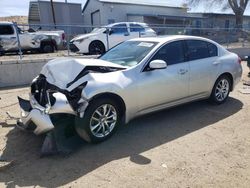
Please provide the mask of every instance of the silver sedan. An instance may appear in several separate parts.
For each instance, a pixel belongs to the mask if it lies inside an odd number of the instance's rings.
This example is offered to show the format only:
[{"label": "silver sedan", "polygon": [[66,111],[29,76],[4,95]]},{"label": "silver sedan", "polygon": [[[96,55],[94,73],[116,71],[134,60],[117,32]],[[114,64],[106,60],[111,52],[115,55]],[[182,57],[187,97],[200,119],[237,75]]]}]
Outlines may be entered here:
[{"label": "silver sedan", "polygon": [[216,104],[223,104],[227,99],[229,94],[234,88],[241,78],[242,73],[241,62],[240,58],[235,54],[230,52],[215,42],[204,38],[187,36],[169,36],[161,38],[147,38],[135,39],[124,42],[109,51],[98,59],[59,59],[53,60],[44,66],[39,76],[33,80],[31,87],[30,99],[29,101],[19,98],[22,113],[18,124],[21,128],[32,130],[36,134],[46,133],[51,131],[55,128],[50,118],[56,114],[70,114],[75,117],[75,128],[78,134],[85,140],[89,142],[100,142],[110,137],[115,131],[118,125],[126,123],[138,116],[193,101],[204,99],[209,99]]}]

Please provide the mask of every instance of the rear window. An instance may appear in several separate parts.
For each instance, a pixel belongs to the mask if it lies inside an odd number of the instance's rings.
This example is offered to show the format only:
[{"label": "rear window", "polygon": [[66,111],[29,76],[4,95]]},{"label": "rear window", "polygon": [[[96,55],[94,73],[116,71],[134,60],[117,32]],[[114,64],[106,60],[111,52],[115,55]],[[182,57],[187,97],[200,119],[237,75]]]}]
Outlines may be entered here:
[{"label": "rear window", "polygon": [[14,34],[14,31],[12,26],[8,25],[0,25],[0,35],[10,35]]}]

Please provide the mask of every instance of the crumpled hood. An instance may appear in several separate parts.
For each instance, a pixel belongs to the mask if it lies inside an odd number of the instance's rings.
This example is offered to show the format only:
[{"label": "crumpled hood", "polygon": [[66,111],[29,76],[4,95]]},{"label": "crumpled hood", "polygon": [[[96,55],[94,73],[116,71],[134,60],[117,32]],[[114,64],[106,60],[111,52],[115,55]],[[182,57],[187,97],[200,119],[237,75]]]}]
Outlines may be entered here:
[{"label": "crumpled hood", "polygon": [[126,67],[119,65],[106,61],[98,59],[82,59],[64,58],[60,58],[58,59],[52,60],[47,63],[42,69],[41,74],[44,75],[49,83],[54,85],[62,89],[67,89],[75,82],[84,76],[85,76],[90,72],[99,72],[103,73],[108,72],[112,72],[118,70],[126,69],[128,67]]},{"label": "crumpled hood", "polygon": [[71,42],[73,42],[77,40],[84,39],[97,35],[99,33],[88,33],[90,34],[79,35],[72,39]]}]

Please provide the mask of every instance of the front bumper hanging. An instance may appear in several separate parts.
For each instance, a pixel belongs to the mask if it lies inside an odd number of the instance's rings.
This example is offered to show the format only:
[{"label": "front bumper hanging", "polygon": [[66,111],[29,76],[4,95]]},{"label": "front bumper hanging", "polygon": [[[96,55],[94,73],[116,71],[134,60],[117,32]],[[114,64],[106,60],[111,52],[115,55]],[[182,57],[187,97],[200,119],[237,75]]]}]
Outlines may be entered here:
[{"label": "front bumper hanging", "polygon": [[[22,99],[23,98],[18,97],[19,104],[21,109],[21,118],[17,121],[17,125],[19,128],[32,131],[37,135],[45,133],[53,129],[55,127],[54,126],[48,114],[45,113],[45,108],[41,106],[37,106],[37,108],[33,108],[33,107],[30,102],[30,101]],[[34,104],[37,105],[39,104]]]}]

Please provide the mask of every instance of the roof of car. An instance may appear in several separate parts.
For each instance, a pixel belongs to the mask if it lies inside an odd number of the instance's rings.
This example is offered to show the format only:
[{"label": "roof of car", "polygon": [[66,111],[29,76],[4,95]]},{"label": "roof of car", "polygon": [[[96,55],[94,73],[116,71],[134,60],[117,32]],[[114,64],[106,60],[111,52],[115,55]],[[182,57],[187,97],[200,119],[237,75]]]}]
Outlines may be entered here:
[{"label": "roof of car", "polygon": [[132,24],[136,24],[144,26],[148,25],[147,24],[142,22],[115,22],[117,23],[113,23],[106,26],[111,26],[119,24],[128,24],[126,23]]},{"label": "roof of car", "polygon": [[193,36],[183,35],[166,35],[166,36],[150,37],[141,38],[131,39],[131,41],[141,41],[154,42],[163,43],[173,40],[189,39],[192,40],[192,39],[195,40],[200,40],[207,41],[215,43],[215,42],[210,40],[206,38]]}]

